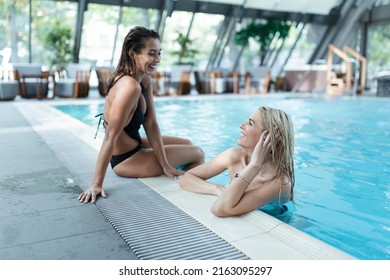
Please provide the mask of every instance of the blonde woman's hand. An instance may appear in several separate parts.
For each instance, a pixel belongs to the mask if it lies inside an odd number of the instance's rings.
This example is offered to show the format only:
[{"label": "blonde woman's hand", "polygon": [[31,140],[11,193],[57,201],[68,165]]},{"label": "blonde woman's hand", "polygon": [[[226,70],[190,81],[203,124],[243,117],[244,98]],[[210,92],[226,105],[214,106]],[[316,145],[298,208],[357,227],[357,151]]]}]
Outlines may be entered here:
[{"label": "blonde woman's hand", "polygon": [[95,202],[97,197],[100,195],[105,198],[107,197],[107,195],[102,186],[97,185],[93,184],[89,189],[80,194],[78,198],[81,203],[87,203],[91,200],[92,204],[93,203]]},{"label": "blonde woman's hand", "polygon": [[266,162],[270,155],[271,151],[271,138],[269,134],[268,130],[265,130],[260,137],[259,141],[256,145],[251,158],[251,163],[255,165],[260,167]]}]

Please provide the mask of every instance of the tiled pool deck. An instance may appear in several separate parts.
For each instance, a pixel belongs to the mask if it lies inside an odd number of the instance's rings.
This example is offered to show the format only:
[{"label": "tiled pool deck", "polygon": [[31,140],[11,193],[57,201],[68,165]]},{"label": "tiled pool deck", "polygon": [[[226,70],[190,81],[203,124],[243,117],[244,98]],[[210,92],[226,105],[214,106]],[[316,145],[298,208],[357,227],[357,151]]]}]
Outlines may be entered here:
[{"label": "tiled pool deck", "polygon": [[[80,204],[77,199],[78,194],[89,186],[97,155],[102,139],[102,133],[94,140],[95,128],[86,125],[56,110],[50,105],[63,103],[102,102],[101,98],[93,98],[88,100],[24,100],[18,99],[11,102],[0,102],[0,256],[2,260],[38,259],[73,259],[77,260],[90,259],[138,259],[134,253],[94,204]],[[214,197],[190,193],[179,188],[178,182],[165,177],[141,179],[144,183],[175,205],[252,259],[286,260],[295,259],[300,260],[315,259],[319,260],[332,259],[339,260],[354,259],[353,257],[318,240],[260,211],[256,211],[240,217],[220,218],[213,216],[209,210]],[[108,168],[105,184],[109,197],[120,197],[129,187],[136,191],[137,179],[119,178]]]}]

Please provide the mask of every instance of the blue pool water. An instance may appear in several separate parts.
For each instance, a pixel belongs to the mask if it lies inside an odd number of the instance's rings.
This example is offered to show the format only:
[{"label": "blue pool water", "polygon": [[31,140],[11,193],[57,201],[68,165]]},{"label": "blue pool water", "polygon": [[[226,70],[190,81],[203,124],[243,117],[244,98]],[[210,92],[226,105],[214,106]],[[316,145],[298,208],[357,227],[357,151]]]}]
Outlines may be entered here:
[{"label": "blue pool water", "polygon": [[[328,100],[320,98],[287,98],[255,96],[249,97],[230,97],[222,98],[218,95],[217,99],[212,98],[156,100],[156,110],[162,134],[188,137],[205,151],[207,160],[235,144],[240,134],[239,125],[247,119],[250,114],[260,106],[269,106],[283,109],[291,115],[295,126],[295,165],[296,179],[295,194],[296,204],[288,203],[290,210],[277,218],[360,259],[390,259],[390,99],[350,98],[340,98]],[[57,106],[57,108],[93,126],[98,125],[94,115],[103,111],[103,104],[97,105]],[[226,185],[229,180],[226,173],[212,180]]]}]

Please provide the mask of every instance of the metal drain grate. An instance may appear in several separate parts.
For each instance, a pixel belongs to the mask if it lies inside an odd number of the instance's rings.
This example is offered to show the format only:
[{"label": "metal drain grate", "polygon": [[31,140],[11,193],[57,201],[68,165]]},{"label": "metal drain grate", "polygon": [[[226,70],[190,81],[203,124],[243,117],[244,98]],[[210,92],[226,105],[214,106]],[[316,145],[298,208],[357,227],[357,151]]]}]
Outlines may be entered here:
[{"label": "metal drain grate", "polygon": [[132,190],[126,197],[122,196],[118,198],[110,196],[110,199],[99,199],[95,204],[133,251],[138,258],[143,260],[154,259],[167,259],[171,260],[178,259],[186,260],[191,259],[211,259],[215,260],[220,259],[249,259],[248,257],[214,233],[144,184],[138,180],[137,188],[132,188]]}]

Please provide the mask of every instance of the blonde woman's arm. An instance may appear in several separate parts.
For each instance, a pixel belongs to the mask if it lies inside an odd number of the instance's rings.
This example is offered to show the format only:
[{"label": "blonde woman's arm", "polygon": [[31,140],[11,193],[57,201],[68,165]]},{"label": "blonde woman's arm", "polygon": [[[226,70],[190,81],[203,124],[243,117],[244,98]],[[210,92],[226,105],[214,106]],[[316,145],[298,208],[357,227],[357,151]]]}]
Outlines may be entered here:
[{"label": "blonde woman's arm", "polygon": [[228,149],[217,156],[211,160],[196,167],[188,171],[182,176],[179,179],[179,183],[182,188],[189,191],[202,194],[220,195],[225,188],[223,186],[207,181],[207,179],[211,178],[220,174],[230,167],[231,159],[232,149]]},{"label": "blonde woman's arm", "polygon": [[252,184],[257,184],[254,180],[259,173],[270,152],[270,137],[267,137],[268,134],[266,130],[262,134],[254,150],[249,164],[235,177],[232,180],[214,203],[212,207],[212,211],[214,215],[222,217],[239,215],[247,213],[272,201],[273,201],[278,192],[276,190],[274,185],[277,180],[271,181],[261,188],[255,188],[247,192],[248,187]]}]

